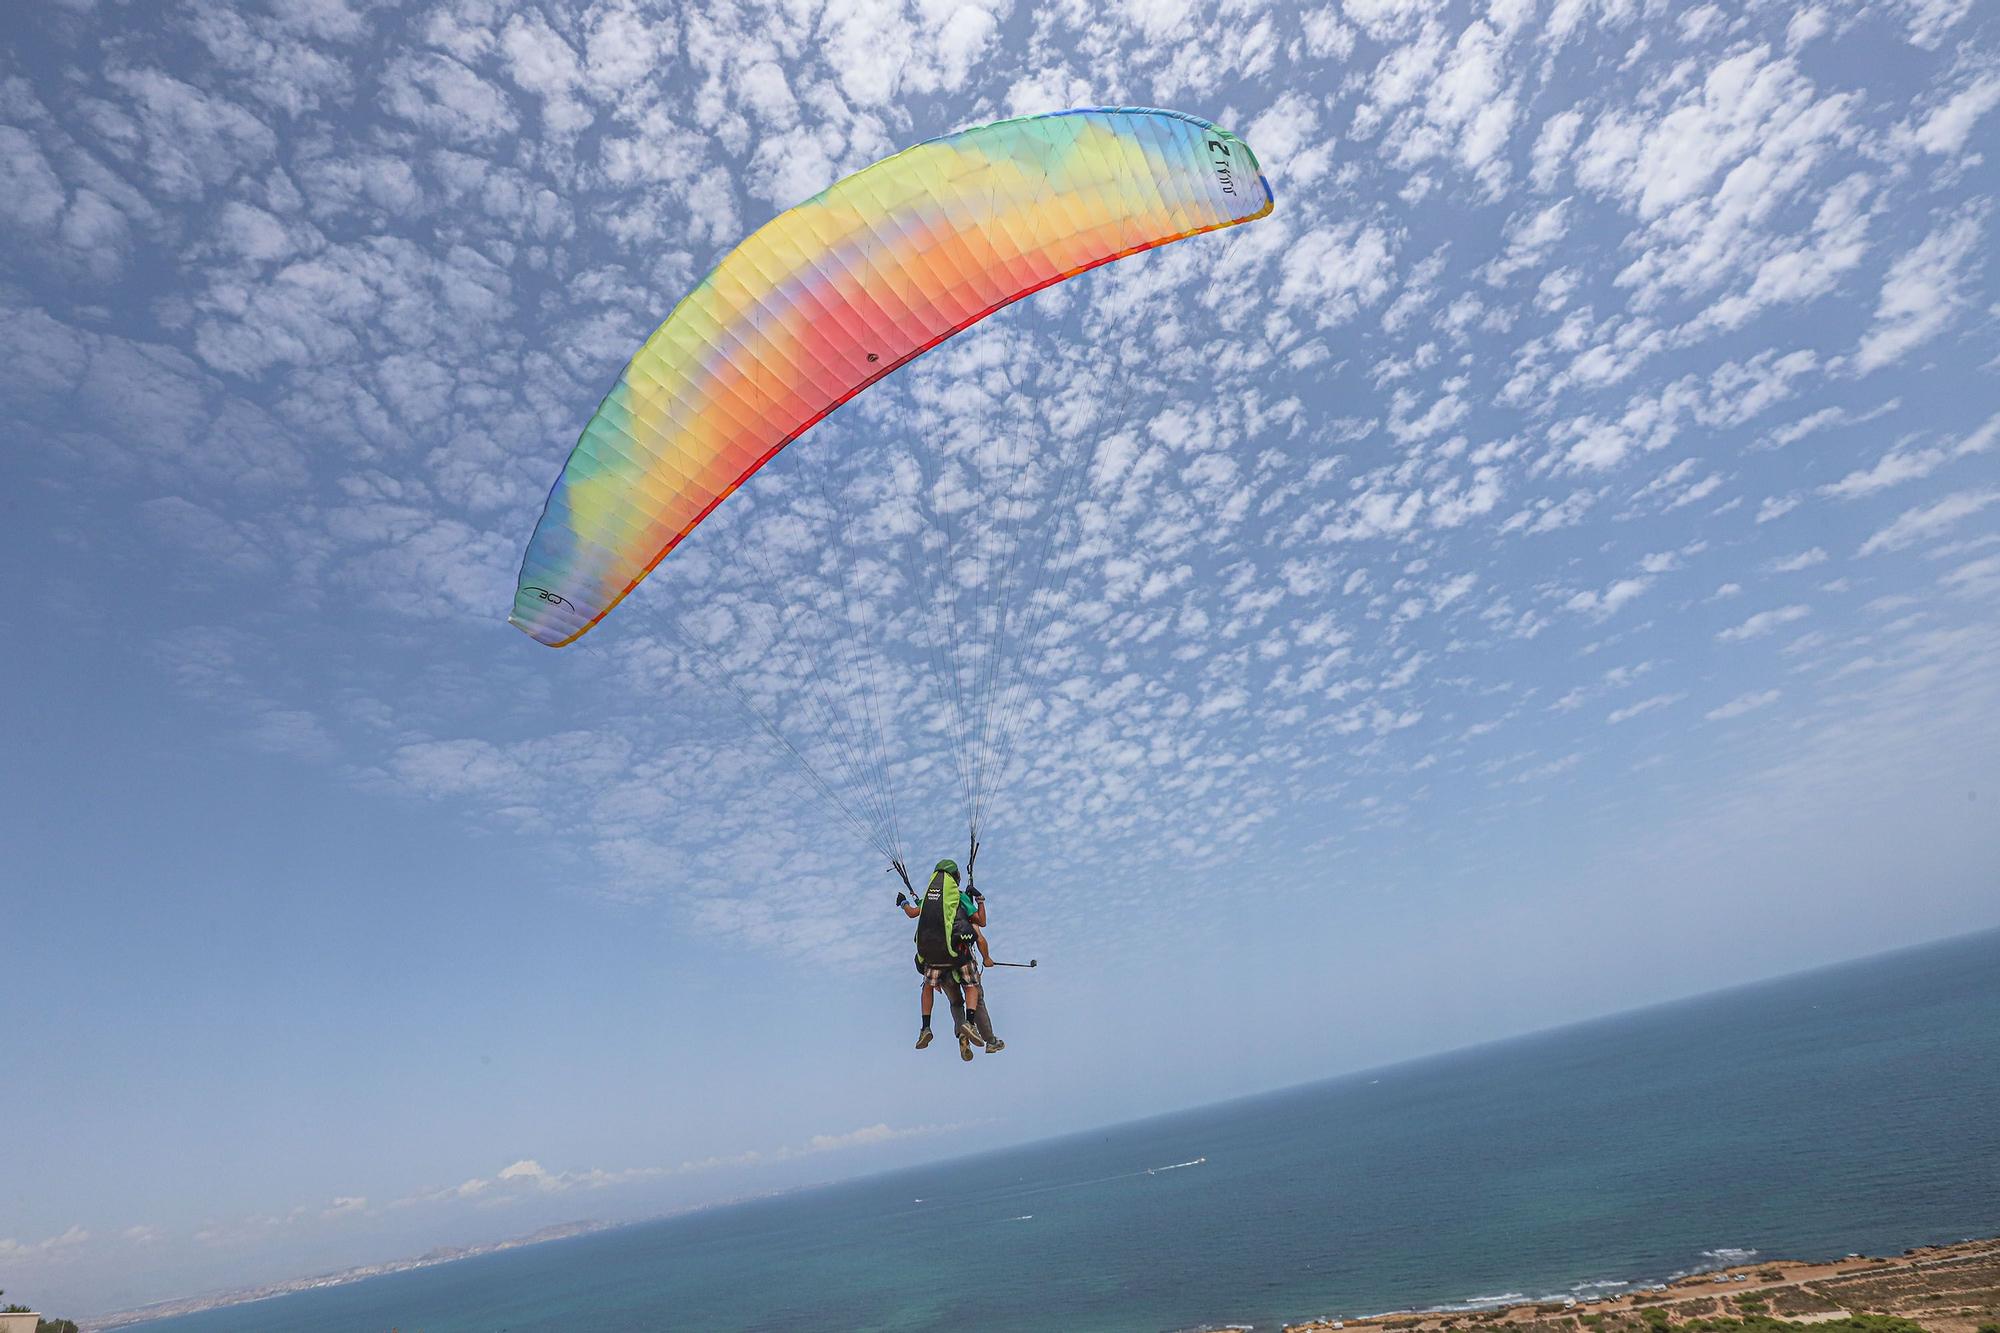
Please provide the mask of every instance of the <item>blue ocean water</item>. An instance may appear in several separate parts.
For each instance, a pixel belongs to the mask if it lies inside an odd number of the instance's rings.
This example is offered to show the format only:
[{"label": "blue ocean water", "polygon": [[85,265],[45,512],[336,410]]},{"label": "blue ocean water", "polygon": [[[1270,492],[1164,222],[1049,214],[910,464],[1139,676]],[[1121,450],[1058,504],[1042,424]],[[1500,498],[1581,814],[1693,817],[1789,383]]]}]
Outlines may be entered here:
[{"label": "blue ocean water", "polygon": [[[1231,1323],[1273,1328],[1288,1319],[1571,1291],[1609,1280],[1653,1280],[1715,1262],[1717,1250],[1809,1259],[2000,1233],[2000,931],[1247,1100],[817,1190],[143,1326],[151,1333],[563,1330],[784,1329],[1172,1330]],[[977,1263],[947,1261],[950,1244]]]}]

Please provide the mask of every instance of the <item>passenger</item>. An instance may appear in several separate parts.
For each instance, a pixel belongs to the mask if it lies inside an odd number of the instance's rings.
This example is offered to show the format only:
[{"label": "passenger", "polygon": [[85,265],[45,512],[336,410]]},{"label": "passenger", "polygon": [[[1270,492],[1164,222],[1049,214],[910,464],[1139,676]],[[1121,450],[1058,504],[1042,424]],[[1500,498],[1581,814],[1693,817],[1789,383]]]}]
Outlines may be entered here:
[{"label": "passenger", "polygon": [[990,954],[979,931],[985,920],[984,898],[969,882],[962,890],[958,865],[948,858],[938,862],[919,902],[912,902],[907,895],[898,894],[898,903],[909,917],[918,921],[915,933],[916,965],[924,979],[920,995],[920,1033],[916,1045],[921,1050],[932,1041],[931,1017],[936,992],[948,986],[963,995],[964,1013],[953,1022],[962,1060],[971,1061],[975,1043],[996,1051],[1003,1044],[991,1039],[990,1022],[981,1024],[979,965],[973,958],[975,950],[990,963]]}]

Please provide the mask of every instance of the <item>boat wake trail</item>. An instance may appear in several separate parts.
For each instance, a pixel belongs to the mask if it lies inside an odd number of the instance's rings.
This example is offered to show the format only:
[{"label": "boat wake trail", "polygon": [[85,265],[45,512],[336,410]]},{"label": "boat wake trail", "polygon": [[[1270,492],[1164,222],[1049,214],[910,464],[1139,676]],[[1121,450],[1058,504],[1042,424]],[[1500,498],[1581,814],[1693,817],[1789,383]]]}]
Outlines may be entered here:
[{"label": "boat wake trail", "polygon": [[1156,1175],[1168,1171],[1176,1170],[1206,1164],[1207,1157],[1203,1156],[1189,1161],[1147,1169],[1143,1174],[1150,1175]]},{"label": "boat wake trail", "polygon": [[[953,1202],[932,1201],[930,1206],[948,1209],[995,1209],[996,1205],[1014,1203],[1036,1197],[1150,1177],[1207,1164],[1208,1158],[1204,1155],[1192,1159],[1098,1177],[1034,1185],[1025,1184],[998,1190],[980,1199],[969,1198]],[[1003,1220],[1011,1221],[1033,1220],[1035,1214],[1010,1215]],[[913,1204],[924,1204],[926,1200],[916,1199]]]}]

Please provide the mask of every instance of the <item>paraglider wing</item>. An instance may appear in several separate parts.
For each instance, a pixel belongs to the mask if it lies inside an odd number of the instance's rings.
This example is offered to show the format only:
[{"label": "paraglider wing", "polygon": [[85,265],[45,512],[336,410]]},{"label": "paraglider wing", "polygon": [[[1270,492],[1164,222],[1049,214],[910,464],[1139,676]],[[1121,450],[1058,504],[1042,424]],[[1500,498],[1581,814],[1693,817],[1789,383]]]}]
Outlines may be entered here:
[{"label": "paraglider wing", "polygon": [[845,178],[751,234],[685,297],[632,359],[587,425],[549,496],[525,555],[510,621],[545,645],[566,646],[596,624],[732,491],[788,443],[877,379],[1014,300],[1113,259],[1267,215],[1271,193],[1247,144],[1205,121],[1168,110],[1102,108],[1008,120],[929,140]]}]

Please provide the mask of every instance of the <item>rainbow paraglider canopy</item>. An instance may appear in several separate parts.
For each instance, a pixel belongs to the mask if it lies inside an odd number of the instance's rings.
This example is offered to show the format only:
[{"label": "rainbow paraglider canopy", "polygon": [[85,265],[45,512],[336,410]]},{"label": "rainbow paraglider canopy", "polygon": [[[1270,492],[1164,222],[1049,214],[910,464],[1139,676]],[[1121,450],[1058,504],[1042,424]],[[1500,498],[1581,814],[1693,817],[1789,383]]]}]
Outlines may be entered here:
[{"label": "rainbow paraglider canopy", "polygon": [[869,384],[1014,300],[1111,260],[1266,216],[1274,202],[1257,160],[1245,142],[1204,120],[1162,109],[1093,108],[1008,120],[927,141],[851,175],[755,231],[686,296],[631,360],[582,433],[552,491],[527,549],[510,621],[544,644],[566,646],[593,627],[726,497],[780,450]]}]

